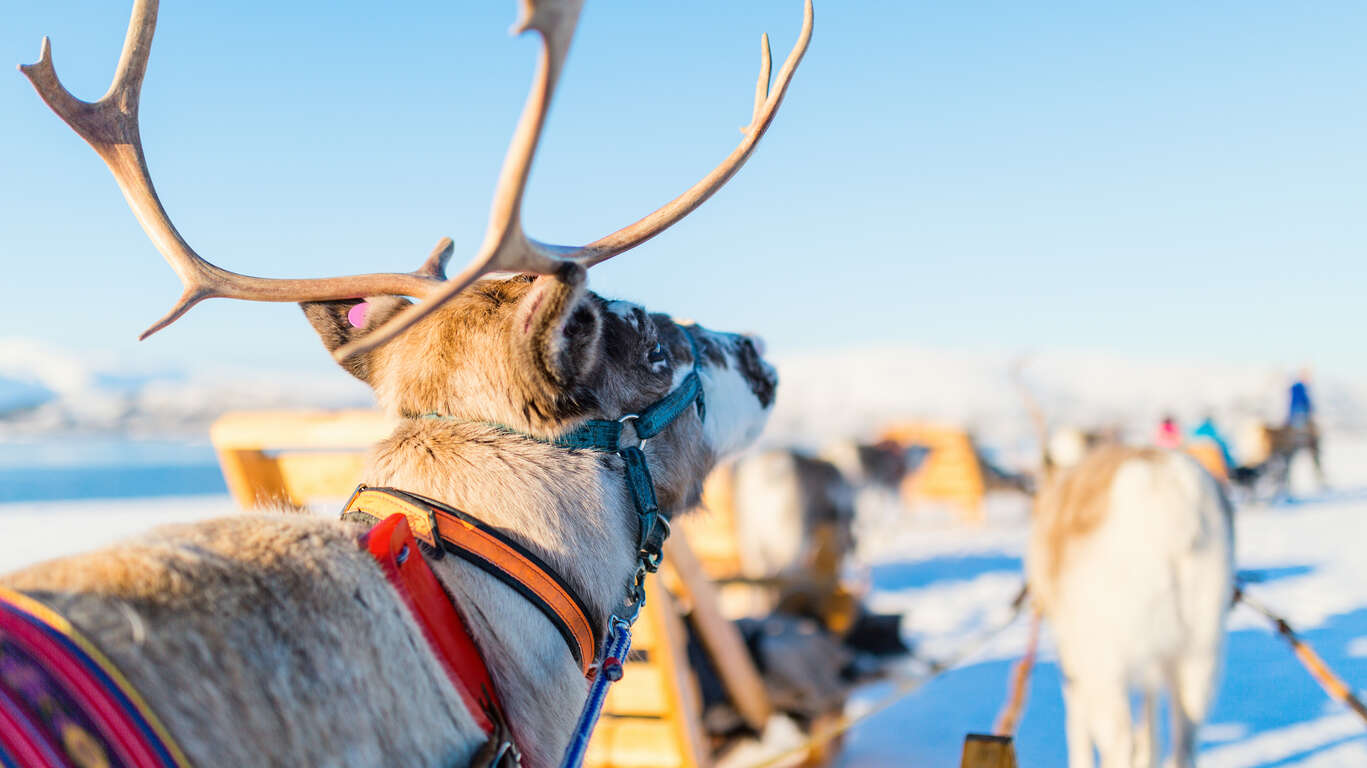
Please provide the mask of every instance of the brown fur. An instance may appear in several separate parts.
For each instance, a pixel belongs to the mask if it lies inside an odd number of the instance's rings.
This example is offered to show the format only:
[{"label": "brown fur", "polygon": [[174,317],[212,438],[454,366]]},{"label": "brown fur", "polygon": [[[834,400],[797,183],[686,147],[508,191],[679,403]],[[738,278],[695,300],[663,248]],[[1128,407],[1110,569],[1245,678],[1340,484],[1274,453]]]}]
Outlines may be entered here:
[{"label": "brown fur", "polygon": [[1053,593],[1052,583],[1057,577],[1067,556],[1069,544],[1088,535],[1104,521],[1109,511],[1109,495],[1114,477],[1121,466],[1132,460],[1155,461],[1165,455],[1156,449],[1115,444],[1103,444],[1075,465],[1055,473],[1047,479],[1034,504],[1032,536],[1043,545],[1038,549],[1045,559],[1037,573],[1044,576],[1048,583],[1031,584],[1037,598]]}]

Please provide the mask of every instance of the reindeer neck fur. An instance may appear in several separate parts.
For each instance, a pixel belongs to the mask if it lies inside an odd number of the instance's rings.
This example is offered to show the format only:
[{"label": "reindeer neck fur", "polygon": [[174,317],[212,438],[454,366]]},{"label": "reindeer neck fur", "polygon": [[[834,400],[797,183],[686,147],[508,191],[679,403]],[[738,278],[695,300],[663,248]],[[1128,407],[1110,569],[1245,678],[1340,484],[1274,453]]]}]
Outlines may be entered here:
[{"label": "reindeer neck fur", "polygon": [[[408,419],[373,451],[366,474],[368,483],[401,488],[448,503],[512,535],[543,558],[583,599],[597,628],[623,598],[635,564],[637,521],[616,457],[568,450],[480,424],[430,419]],[[573,718],[585,695],[587,683],[560,635],[531,603],[503,583],[458,558],[446,557],[431,564],[460,607],[483,653],[518,740],[532,765],[553,763],[568,740]]]}]

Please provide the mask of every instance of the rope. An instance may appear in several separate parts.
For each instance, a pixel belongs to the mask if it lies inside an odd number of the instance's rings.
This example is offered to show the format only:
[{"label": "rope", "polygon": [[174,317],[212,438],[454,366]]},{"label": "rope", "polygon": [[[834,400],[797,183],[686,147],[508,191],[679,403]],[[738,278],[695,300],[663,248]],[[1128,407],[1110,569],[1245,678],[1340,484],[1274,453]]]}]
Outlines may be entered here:
[{"label": "rope", "polygon": [[1264,605],[1250,597],[1241,585],[1235,589],[1234,600],[1242,603],[1270,620],[1276,630],[1292,647],[1294,654],[1329,697],[1346,705],[1367,723],[1367,707],[1354,693],[1351,687],[1333,672],[1322,658],[1305,642],[1300,638],[1283,618],[1274,613]]},{"label": "rope", "polygon": [[1027,683],[1036,660],[1041,623],[1041,614],[1036,610],[1032,615],[1030,633],[1026,651],[1014,668],[1007,699],[1003,709],[998,716],[994,731],[996,735],[1008,737],[1014,736],[1020,721],[1026,698]]},{"label": "rope", "polygon": [[604,659],[592,686],[576,727],[561,763],[561,768],[580,768],[587,753],[590,738],[597,723],[610,686],[614,682],[621,679],[623,672],[622,667],[626,660],[631,647],[631,624],[614,615],[611,619],[611,635],[604,653]]},{"label": "rope", "polygon": [[793,758],[807,755],[816,748],[823,746],[857,725],[885,711],[936,678],[956,668],[985,647],[995,638],[1015,623],[1023,611],[1027,587],[1023,585],[1012,602],[1010,615],[999,624],[979,634],[946,658],[928,663],[928,673],[917,677],[906,677],[888,694],[880,699],[870,708],[853,717],[843,714],[832,726],[805,740],[800,744],[754,764],[749,768],[772,768]]}]

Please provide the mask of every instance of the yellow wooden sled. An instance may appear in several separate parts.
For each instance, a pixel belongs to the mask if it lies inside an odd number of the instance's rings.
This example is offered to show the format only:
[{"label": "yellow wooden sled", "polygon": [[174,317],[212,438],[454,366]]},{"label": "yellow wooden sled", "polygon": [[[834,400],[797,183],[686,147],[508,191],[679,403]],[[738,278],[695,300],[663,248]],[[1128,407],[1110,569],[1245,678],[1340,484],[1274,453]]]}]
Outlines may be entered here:
[{"label": "yellow wooden sled", "polygon": [[983,522],[983,500],[985,485],[981,464],[971,437],[961,428],[929,424],[904,424],[888,428],[881,437],[905,447],[916,445],[929,449],[929,454],[919,467],[903,480],[902,492],[908,506],[914,506],[917,501],[931,501],[947,503],[959,510],[962,521],[978,524]]},{"label": "yellow wooden sled", "polygon": [[[685,618],[690,623],[721,677],[729,698],[747,725],[760,732],[773,712],[762,681],[735,626],[721,615],[715,590],[689,545],[686,534],[679,531],[666,544],[665,567],[647,583],[648,600],[634,631],[632,653],[622,680],[612,687],[585,762],[595,768],[704,768],[711,764],[712,750],[702,726],[699,687],[688,662]],[[240,505],[248,509],[281,504],[299,507],[345,501],[361,477],[365,450],[393,431],[383,415],[375,411],[291,412],[238,412],[225,415],[212,426],[211,435],[229,490]]]}]

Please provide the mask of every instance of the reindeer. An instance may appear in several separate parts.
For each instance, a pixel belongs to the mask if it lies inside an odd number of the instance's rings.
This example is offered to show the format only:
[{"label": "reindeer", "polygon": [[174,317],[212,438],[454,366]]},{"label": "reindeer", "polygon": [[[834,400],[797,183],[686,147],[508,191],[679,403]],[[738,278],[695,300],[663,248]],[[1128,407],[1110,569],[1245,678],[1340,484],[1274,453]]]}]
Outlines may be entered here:
[{"label": "reindeer", "polygon": [[[549,245],[527,238],[520,223],[523,192],[549,104],[575,29],[582,0],[522,0],[518,31],[535,30],[543,40],[538,68],[495,190],[488,231],[478,253],[462,273],[445,280],[449,239],[415,272],[288,280],[239,275],[202,259],[176,230],[154,191],[138,132],[139,95],[158,12],[158,0],[136,0],[121,58],[110,91],[94,104],[77,100],[58,81],[46,38],[37,64],[21,67],[45,102],[102,156],[143,228],[186,286],[176,306],[142,336],[164,328],[206,297],[296,302],[342,368],[368,384],[398,427],[369,453],[364,476],[367,486],[390,486],[477,517],[484,527],[543,562],[577,598],[600,642],[606,622],[638,603],[647,536],[668,529],[636,509],[640,496],[625,479],[628,451],[574,449],[556,441],[590,424],[619,423],[623,446],[638,449],[663,518],[697,503],[703,478],[719,458],[741,450],[758,435],[774,402],[777,378],[749,336],[712,331],[587,291],[586,269],[648,240],[696,208],[737,172],[772,121],[811,36],[813,7],[807,0],[800,37],[772,86],[766,36],[752,119],[738,148],[693,187],[639,221],[583,247]],[[408,518],[415,534],[430,535],[429,566],[469,627],[512,731],[497,745],[480,725],[481,713],[454,689],[415,620],[372,557],[356,545],[366,526],[299,515],[249,515],[160,529],[110,549],[51,561],[0,578],[0,585],[36,598],[68,619],[113,661],[195,765],[464,765],[486,745],[520,748],[522,765],[554,766],[567,745],[594,668],[523,594],[463,558],[444,556],[435,512],[429,520]],[[672,419],[647,431],[644,413],[661,401],[682,402]]]},{"label": "reindeer", "polygon": [[[1233,593],[1233,511],[1221,485],[1187,453],[1124,446],[1114,436],[1089,445],[1079,441],[1080,459],[1060,465],[1044,410],[1022,378],[1023,360],[1012,365],[1011,376],[1020,392],[1040,446],[1039,478],[1025,565],[1029,594],[1054,631],[1063,675],[1069,768],[1091,768],[1096,745],[1104,768],[1156,765],[1155,698],[1166,688],[1171,713],[1173,762],[1180,768],[1193,765],[1196,746],[1195,730],[1203,721],[1217,685],[1223,655],[1225,620]],[[1139,726],[1135,727],[1129,699],[1132,689],[1143,695]]]},{"label": "reindeer", "polygon": [[[1156,765],[1155,697],[1166,689],[1171,713],[1173,762],[1180,768],[1194,765],[1197,726],[1203,721],[1215,691],[1222,663],[1225,621],[1233,591],[1233,544],[1231,507],[1220,486],[1194,459],[1182,453],[1113,445],[1102,446],[1069,468],[1050,474],[1036,500],[1026,564],[1030,594],[1054,630],[1063,677],[1070,768],[1092,767],[1094,744],[1100,752],[1102,768]],[[1138,728],[1133,722],[1130,692],[1139,691],[1143,701]]]}]

